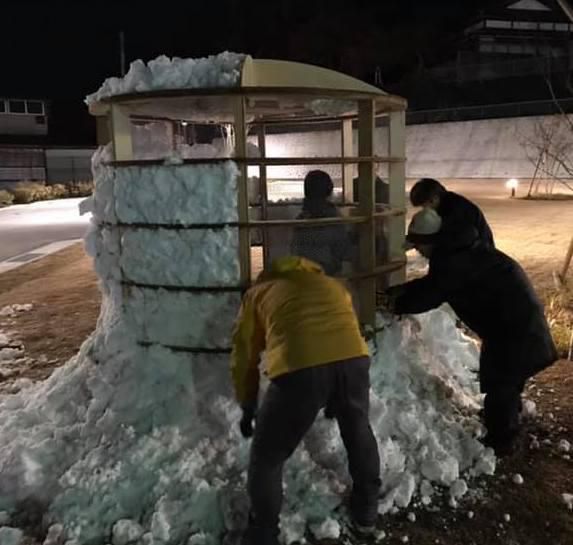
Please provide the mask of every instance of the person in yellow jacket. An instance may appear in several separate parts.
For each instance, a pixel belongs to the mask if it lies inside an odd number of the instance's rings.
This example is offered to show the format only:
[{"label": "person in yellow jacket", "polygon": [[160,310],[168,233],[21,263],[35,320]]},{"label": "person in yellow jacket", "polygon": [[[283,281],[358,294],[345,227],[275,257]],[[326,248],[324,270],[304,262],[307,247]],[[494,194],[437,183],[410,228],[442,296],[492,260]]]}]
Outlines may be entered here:
[{"label": "person in yellow jacket", "polygon": [[[246,294],[237,321],[233,337],[232,376],[237,399],[243,411],[240,427],[245,438],[254,435],[250,456],[247,487],[251,505],[249,524],[243,540],[243,545],[274,545],[278,543],[280,513],[282,501],[282,468],[313,423],[321,409],[328,405],[337,421],[348,456],[349,470],[353,483],[349,506],[350,516],[357,532],[368,533],[374,530],[377,511],[380,465],[378,449],[369,421],[369,359],[367,346],[362,336],[349,293],[339,281],[326,275],[319,265],[301,257],[285,257],[275,261]],[[264,369],[271,382],[258,411],[257,406],[259,386],[259,364],[264,351]]]}]

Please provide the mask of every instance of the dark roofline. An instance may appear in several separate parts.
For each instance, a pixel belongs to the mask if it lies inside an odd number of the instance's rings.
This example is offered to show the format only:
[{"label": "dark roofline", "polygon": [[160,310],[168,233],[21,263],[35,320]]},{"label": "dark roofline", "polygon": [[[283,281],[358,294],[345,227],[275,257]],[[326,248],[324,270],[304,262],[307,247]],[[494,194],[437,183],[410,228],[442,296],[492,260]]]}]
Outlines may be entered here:
[{"label": "dark roofline", "polygon": [[[571,22],[559,4],[553,0],[536,0],[548,6],[551,11],[510,10],[509,13],[514,14],[516,18],[526,21],[530,19],[534,19],[543,22]],[[504,20],[508,18],[508,7],[520,0],[504,0],[500,5],[487,8],[482,10],[472,21],[466,28],[480,21],[487,19],[493,19]]]}]

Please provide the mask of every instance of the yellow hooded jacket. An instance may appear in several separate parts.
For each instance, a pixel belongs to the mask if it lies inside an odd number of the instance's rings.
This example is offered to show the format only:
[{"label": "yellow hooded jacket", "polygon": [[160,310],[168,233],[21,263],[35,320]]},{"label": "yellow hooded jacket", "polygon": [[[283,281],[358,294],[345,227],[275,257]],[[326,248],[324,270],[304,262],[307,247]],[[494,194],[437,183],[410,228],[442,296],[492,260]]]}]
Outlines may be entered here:
[{"label": "yellow hooded jacket", "polygon": [[266,373],[271,379],[293,371],[356,357],[368,355],[367,345],[362,336],[349,293],[340,282],[325,275],[320,266],[307,259],[296,257],[286,257],[275,261],[270,271],[261,274],[257,282],[245,295],[233,335],[232,374],[237,400],[243,407],[253,403],[257,400],[259,381],[258,365],[261,353],[265,351],[264,361]]}]

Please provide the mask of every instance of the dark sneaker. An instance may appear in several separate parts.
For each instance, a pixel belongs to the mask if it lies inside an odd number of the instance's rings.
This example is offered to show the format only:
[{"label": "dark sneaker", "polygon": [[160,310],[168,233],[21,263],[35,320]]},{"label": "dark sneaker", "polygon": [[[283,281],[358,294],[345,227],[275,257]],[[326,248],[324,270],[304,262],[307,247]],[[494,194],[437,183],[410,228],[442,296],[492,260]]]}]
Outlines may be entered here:
[{"label": "dark sneaker", "polygon": [[356,539],[364,541],[368,543],[375,543],[384,538],[386,533],[377,528],[375,524],[369,525],[363,525],[351,520],[349,529],[351,533]]},{"label": "dark sneaker", "polygon": [[278,530],[273,530],[265,528],[249,527],[243,534],[239,545],[279,545],[279,534]]},{"label": "dark sneaker", "polygon": [[496,438],[489,434],[483,439],[483,444],[487,447],[492,448],[498,457],[503,457],[511,455],[514,451],[515,447],[515,437],[506,438],[502,439]]}]

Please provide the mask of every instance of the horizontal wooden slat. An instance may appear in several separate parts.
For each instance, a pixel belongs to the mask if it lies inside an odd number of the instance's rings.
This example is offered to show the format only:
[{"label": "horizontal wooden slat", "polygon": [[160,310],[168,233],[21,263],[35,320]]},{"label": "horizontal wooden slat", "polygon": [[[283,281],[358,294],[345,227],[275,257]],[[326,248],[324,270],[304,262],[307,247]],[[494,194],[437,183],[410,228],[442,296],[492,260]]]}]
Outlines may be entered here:
[{"label": "horizontal wooden slat", "polygon": [[138,341],[137,344],[143,347],[159,346],[175,352],[181,352],[195,354],[230,354],[232,349],[229,347],[212,348],[194,347],[187,347],[167,345],[163,344],[144,341]]},{"label": "horizontal wooden slat", "polygon": [[362,279],[375,277],[384,274],[398,270],[406,265],[406,260],[396,260],[383,265],[377,267],[369,271],[365,271],[357,273],[353,273],[345,277],[346,279],[351,280],[358,280]]},{"label": "horizontal wooden slat", "polygon": [[177,286],[153,284],[140,283],[127,280],[122,280],[121,283],[123,286],[137,288],[141,289],[162,290],[177,292],[202,293],[220,293],[239,292],[244,291],[245,287],[243,286],[210,286],[212,287],[204,286]]},{"label": "horizontal wooden slat", "polygon": [[363,157],[358,157],[287,157],[259,158],[255,157],[199,158],[183,159],[178,163],[171,164],[164,159],[146,159],[122,161],[113,161],[106,163],[112,167],[149,166],[156,166],[158,165],[175,167],[185,165],[219,164],[228,161],[232,161],[241,164],[245,164],[249,166],[277,166],[322,165],[335,165],[369,163],[400,163],[405,162],[406,158],[400,157],[379,156]]},{"label": "horizontal wooden slat", "polygon": [[206,223],[192,224],[166,224],[144,223],[128,223],[120,222],[116,223],[102,222],[101,224],[107,227],[117,227],[137,229],[157,230],[161,229],[170,230],[203,230],[231,228],[253,228],[262,229],[286,226],[296,227],[309,226],[317,226],[356,224],[366,223],[372,220],[394,217],[405,215],[406,211],[397,209],[389,209],[387,210],[373,213],[372,216],[353,216],[303,219],[255,220],[247,222],[231,222],[207,224]]}]

